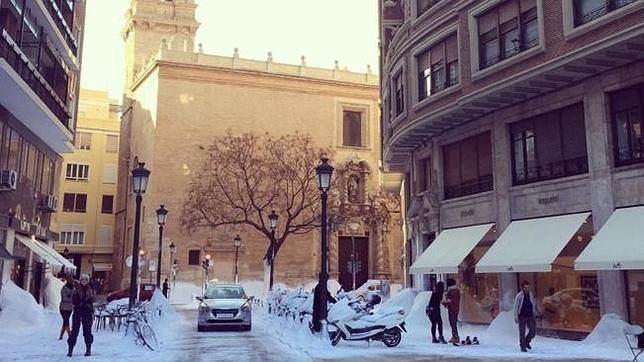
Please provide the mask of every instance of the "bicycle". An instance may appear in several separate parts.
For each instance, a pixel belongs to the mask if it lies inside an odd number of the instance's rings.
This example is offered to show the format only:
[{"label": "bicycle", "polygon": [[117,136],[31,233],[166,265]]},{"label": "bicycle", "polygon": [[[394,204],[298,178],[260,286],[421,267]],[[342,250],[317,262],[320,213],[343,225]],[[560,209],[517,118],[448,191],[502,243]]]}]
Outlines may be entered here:
[{"label": "bicycle", "polygon": [[159,347],[159,344],[154,331],[147,321],[144,305],[138,304],[140,305],[135,306],[133,310],[128,312],[127,323],[125,331],[126,336],[130,330],[131,326],[135,334],[135,343],[147,346],[150,350],[154,350]]}]

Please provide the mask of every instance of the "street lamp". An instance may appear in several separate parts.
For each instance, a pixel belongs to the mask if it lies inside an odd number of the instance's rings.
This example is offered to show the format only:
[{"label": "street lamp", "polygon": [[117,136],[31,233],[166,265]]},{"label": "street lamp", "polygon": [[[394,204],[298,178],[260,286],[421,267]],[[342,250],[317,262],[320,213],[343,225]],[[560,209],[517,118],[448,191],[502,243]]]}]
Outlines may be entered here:
[{"label": "street lamp", "polygon": [[172,241],[169,246],[170,254],[170,261],[169,266],[170,264],[170,269],[169,274],[170,274],[172,278],[173,286],[171,290],[174,290],[175,285],[174,284],[176,271],[175,270],[175,262],[174,257],[176,250],[176,246]]},{"label": "street lamp", "polygon": [[129,310],[132,310],[137,294],[137,283],[139,268],[139,258],[136,256],[139,249],[140,225],[141,210],[142,194],[144,194],[146,190],[149,177],[151,172],[143,166],[145,166],[145,162],[139,162],[137,167],[131,171],[132,179],[133,191],[136,195],[135,223],[134,228],[134,238],[132,248],[132,263],[130,284],[129,297]]},{"label": "street lamp", "polygon": [[241,238],[238,234],[234,239],[235,255],[235,283],[238,283],[238,257],[239,249],[241,246]]},{"label": "street lamp", "polygon": [[323,156],[320,164],[316,167],[316,171],[318,178],[318,185],[321,192],[321,263],[318,286],[315,290],[318,294],[316,299],[314,295],[314,302],[318,303],[316,308],[319,312],[319,315],[314,315],[313,326],[316,331],[322,330],[323,334],[326,333],[326,325],[322,326],[321,323],[326,323],[327,313],[327,299],[328,263],[327,259],[328,255],[327,214],[327,201],[328,197],[327,193],[330,188],[332,175],[334,168],[328,162],[328,158]]},{"label": "street lamp", "polygon": [[160,288],[161,269],[162,253],[162,244],[163,230],[166,220],[168,211],[162,203],[159,209],[156,210],[158,224],[159,226],[159,240],[158,251],[156,277],[156,285],[157,289]]},{"label": "street lamp", "polygon": [[273,290],[274,276],[274,271],[275,249],[276,243],[275,234],[278,218],[278,214],[273,209],[268,217],[270,225],[271,233],[271,252],[270,269],[269,290]]},{"label": "street lamp", "polygon": [[204,270],[204,278],[205,278],[204,283],[204,287],[203,289],[205,294],[209,277],[208,275],[208,271],[211,265],[211,255],[206,253],[205,258],[202,262],[202,267]]}]

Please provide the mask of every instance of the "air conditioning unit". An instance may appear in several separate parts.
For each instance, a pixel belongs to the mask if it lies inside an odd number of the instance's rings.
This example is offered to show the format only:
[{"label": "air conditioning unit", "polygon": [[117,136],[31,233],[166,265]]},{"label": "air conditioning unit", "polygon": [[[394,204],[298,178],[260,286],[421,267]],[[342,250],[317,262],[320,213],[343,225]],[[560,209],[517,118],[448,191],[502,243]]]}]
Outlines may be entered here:
[{"label": "air conditioning unit", "polygon": [[39,209],[42,211],[51,212],[57,212],[58,200],[57,196],[51,195],[46,195],[42,197],[41,202]]},{"label": "air conditioning unit", "polygon": [[17,179],[18,179],[16,171],[12,170],[0,170],[0,191],[11,191],[16,190],[17,186]]}]

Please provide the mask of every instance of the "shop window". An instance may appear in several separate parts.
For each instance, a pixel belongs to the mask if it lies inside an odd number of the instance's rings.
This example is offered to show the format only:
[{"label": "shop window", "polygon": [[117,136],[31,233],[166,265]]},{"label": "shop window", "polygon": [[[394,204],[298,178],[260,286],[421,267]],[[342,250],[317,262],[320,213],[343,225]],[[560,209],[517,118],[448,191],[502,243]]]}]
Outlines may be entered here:
[{"label": "shop window", "polygon": [[629,323],[644,326],[644,271],[640,270],[632,270],[626,272],[627,279],[629,311]]},{"label": "shop window", "polygon": [[200,265],[200,250],[189,250],[188,253],[188,265]]},{"label": "shop window", "polygon": [[459,80],[458,51],[456,34],[452,34],[416,57],[418,72],[418,96],[420,101],[433,94],[437,93],[445,89],[458,84]]},{"label": "shop window", "polygon": [[66,180],[83,181],[88,181],[89,175],[89,165],[72,163],[68,163],[66,166]]},{"label": "shop window", "polygon": [[539,45],[539,36],[537,16],[536,0],[508,0],[477,17],[478,27],[479,55],[480,69],[483,69],[535,46]]},{"label": "shop window", "polygon": [[460,282],[461,296],[461,310],[460,314],[462,320],[471,323],[491,323],[498,314],[499,308],[498,275],[491,273],[475,273],[475,266],[476,264],[489,248],[489,246],[479,245],[467,256],[459,267],[459,275],[453,277]]},{"label": "shop window", "polygon": [[91,133],[85,132],[77,132],[76,137],[76,148],[82,150],[91,150],[92,135]]},{"label": "shop window", "polygon": [[65,193],[63,199],[63,212],[76,212],[85,213],[87,204],[87,195],[85,194]]},{"label": "shop window", "polygon": [[581,174],[588,172],[588,166],[583,109],[583,104],[579,103],[575,105],[511,124],[510,128],[512,143],[513,181],[517,185]]},{"label": "shop window", "polygon": [[418,192],[422,192],[430,189],[431,183],[431,176],[432,164],[431,157],[427,157],[419,161],[418,166]]},{"label": "shop window", "polygon": [[447,145],[443,147],[444,195],[445,199],[450,199],[492,190],[493,186],[491,145],[490,141],[490,132],[485,132],[478,135]]},{"label": "shop window", "polygon": [[359,147],[363,146],[362,127],[362,112],[356,111],[351,111],[343,110],[343,145],[346,146]]},{"label": "shop window", "polygon": [[642,135],[642,130],[644,126],[644,84],[639,85],[612,93],[610,97],[611,101],[611,114],[613,127],[615,150],[615,161],[617,166],[630,164],[644,162],[644,139]]},{"label": "shop window", "polygon": [[605,15],[612,11],[616,10],[620,8],[641,0],[573,0],[574,22],[575,26],[579,26],[588,23]]},{"label": "shop window", "polygon": [[112,195],[103,195],[102,198],[101,213],[106,214],[112,214],[113,212],[113,204],[114,196]]}]

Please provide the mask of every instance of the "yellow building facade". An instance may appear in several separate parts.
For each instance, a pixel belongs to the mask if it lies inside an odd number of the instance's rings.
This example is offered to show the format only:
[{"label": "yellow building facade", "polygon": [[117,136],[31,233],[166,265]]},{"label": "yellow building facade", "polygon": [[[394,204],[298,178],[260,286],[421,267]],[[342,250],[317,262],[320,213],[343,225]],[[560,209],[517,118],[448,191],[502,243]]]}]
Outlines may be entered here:
[{"label": "yellow building facade", "polygon": [[59,203],[54,228],[59,234],[59,241],[54,247],[78,267],[77,273],[86,272],[97,278],[103,279],[108,286],[111,279],[114,219],[120,123],[118,101],[109,98],[107,92],[91,90],[81,90],[79,104],[77,130],[74,152],[64,156],[61,173]]},{"label": "yellow building facade", "polygon": [[[236,48],[231,56],[205,55],[200,44],[194,52],[194,37],[199,25],[194,16],[197,5],[192,0],[174,1],[135,0],[130,4],[123,33],[126,49],[126,86],[123,106],[117,208],[114,241],[114,260],[115,280],[122,286],[129,282],[130,269],[123,262],[132,252],[134,199],[129,182],[131,170],[137,162],[144,162],[152,174],[143,199],[141,237],[141,247],[147,255],[156,256],[158,251],[158,228],[155,211],[163,203],[169,212],[164,232],[161,269],[164,278],[169,274],[171,257],[178,262],[177,280],[199,282],[204,275],[200,263],[208,253],[215,263],[208,276],[222,280],[233,280],[235,253],[233,238],[239,233],[243,241],[239,257],[239,280],[260,279],[263,275],[263,257],[269,242],[262,235],[243,227],[225,230],[203,230],[191,235],[183,231],[179,222],[188,184],[207,156],[206,150],[215,137],[224,135],[229,131],[237,135],[248,132],[278,136],[298,132],[312,135],[317,145],[334,149],[332,163],[336,169],[338,201],[350,215],[349,222],[332,227],[329,255],[329,270],[332,278],[347,280],[347,261],[351,236],[363,254],[359,280],[386,279],[397,282],[402,279],[400,227],[386,228],[371,223],[365,218],[372,199],[384,191],[398,193],[399,177],[383,174],[380,165],[380,144],[378,78],[368,69],[362,73],[346,71],[337,64],[331,69],[308,67],[303,57],[299,65],[276,63],[269,52],[266,60],[243,59]],[[275,282],[296,283],[317,279],[320,261],[319,230],[308,234],[295,236],[288,239],[276,257]],[[176,245],[176,254],[170,256],[169,243]],[[142,273],[144,281],[149,272],[145,268]]]}]

